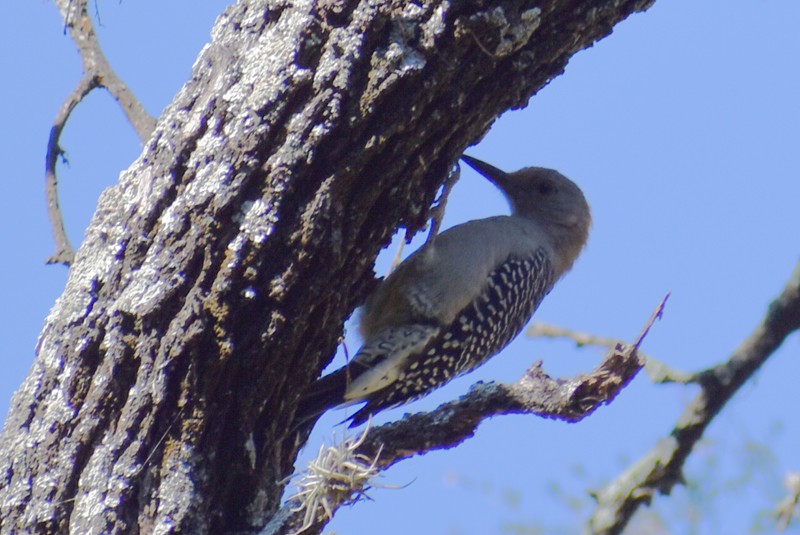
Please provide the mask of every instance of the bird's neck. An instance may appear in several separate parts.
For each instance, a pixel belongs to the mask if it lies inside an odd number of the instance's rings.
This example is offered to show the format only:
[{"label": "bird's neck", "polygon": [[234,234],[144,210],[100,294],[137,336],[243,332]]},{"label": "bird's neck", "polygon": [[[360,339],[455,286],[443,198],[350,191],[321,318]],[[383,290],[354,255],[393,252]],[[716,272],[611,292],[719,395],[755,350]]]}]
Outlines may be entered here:
[{"label": "bird's neck", "polygon": [[584,247],[588,238],[588,227],[575,226],[567,227],[568,226],[555,225],[548,229],[552,242],[554,248],[561,264],[557,272],[561,275],[569,271]]},{"label": "bird's neck", "polygon": [[570,225],[564,224],[543,223],[533,218],[517,216],[534,225],[537,231],[534,235],[544,236],[552,248],[554,258],[551,258],[558,278],[569,271],[585,245],[588,237],[589,225],[574,224]]}]

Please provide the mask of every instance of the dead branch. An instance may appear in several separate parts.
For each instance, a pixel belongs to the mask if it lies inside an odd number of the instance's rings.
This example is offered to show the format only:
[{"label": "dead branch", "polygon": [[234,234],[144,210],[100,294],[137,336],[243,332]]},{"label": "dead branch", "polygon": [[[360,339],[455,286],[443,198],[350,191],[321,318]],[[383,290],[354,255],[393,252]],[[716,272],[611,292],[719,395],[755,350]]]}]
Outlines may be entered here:
[{"label": "dead branch", "polygon": [[52,126],[47,148],[45,185],[48,213],[56,245],[56,253],[47,259],[46,263],[61,263],[70,265],[74,257],[74,250],[66,234],[58,197],[56,165],[63,151],[59,144],[61,134],[75,107],[94,89],[100,87],[106,88],[120,106],[143,144],[155,129],[155,119],[149,115],[141,104],[124,82],[114,72],[103,53],[88,12],[86,0],[56,0],[56,4],[60,11],[65,22],[65,30],[75,44],[82,60],[84,75],[70,94],[65,99]]},{"label": "dead branch", "polygon": [[[441,405],[433,411],[406,415],[401,420],[371,429],[359,440],[363,442],[356,452],[365,459],[374,459],[373,466],[384,470],[402,460],[436,450],[453,448],[473,436],[480,424],[490,417],[505,414],[530,414],[577,423],[592,413],[601,405],[610,403],[635,376],[645,363],[638,350],[654,321],[661,317],[668,295],[660,303],[634,344],[616,344],[597,367],[590,373],[567,379],[554,379],[542,371],[541,362],[535,363],[518,382],[513,384],[477,383],[461,398]],[[291,500],[282,510],[286,514],[278,514],[262,533],[288,533],[302,528],[301,533],[318,533],[332,514],[321,515],[316,525],[300,512],[306,510]],[[346,502],[340,499],[336,503]]]},{"label": "dead branch", "polygon": [[683,481],[682,470],[686,460],[708,425],[738,390],[780,346],[788,335],[800,328],[800,264],[798,264],[782,292],[769,306],[766,316],[753,332],[725,362],[695,375],[702,390],[687,407],[668,436],[663,438],[648,452],[615,480],[595,494],[597,506],[584,531],[592,534],[620,534],[641,504],[648,504],[656,493],[669,494],[675,485]]},{"label": "dead branch", "polygon": [[[572,340],[579,347],[592,346],[610,349],[623,342],[618,339],[590,334],[546,323],[535,322],[526,331],[526,335],[530,337],[551,338],[557,339],[562,338]],[[697,374],[671,368],[667,364],[641,352],[640,354],[646,361],[644,369],[647,375],[652,382],[657,384],[674,383],[688,384],[697,381]]]}]

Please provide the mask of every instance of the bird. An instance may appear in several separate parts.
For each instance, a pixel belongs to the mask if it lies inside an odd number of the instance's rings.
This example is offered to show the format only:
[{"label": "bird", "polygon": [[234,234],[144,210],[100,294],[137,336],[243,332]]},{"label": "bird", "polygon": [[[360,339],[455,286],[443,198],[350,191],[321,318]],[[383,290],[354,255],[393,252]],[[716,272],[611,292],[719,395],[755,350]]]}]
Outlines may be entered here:
[{"label": "bird", "polygon": [[367,402],[349,418],[351,427],[362,423],[375,413],[416,400],[453,379],[479,367],[509,344],[519,334],[557,281],[569,271],[587,242],[591,221],[590,208],[579,186],[554,169],[528,167],[509,173],[473,157],[463,154],[460,159],[499,188],[510,204],[511,214],[469,221],[445,230],[416,251],[381,281],[360,310],[360,332],[365,343],[347,365],[315,381],[301,395],[294,421],[305,422],[332,408]]}]

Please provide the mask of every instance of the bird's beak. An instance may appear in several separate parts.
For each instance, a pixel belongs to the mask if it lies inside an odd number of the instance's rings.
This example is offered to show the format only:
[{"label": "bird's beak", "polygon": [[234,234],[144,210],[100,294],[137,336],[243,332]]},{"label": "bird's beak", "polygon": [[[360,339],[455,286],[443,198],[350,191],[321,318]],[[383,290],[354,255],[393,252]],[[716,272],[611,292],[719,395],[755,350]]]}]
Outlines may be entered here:
[{"label": "bird's beak", "polygon": [[462,155],[461,159],[480,174],[489,180],[503,190],[509,183],[509,174],[487,163],[467,155]]}]

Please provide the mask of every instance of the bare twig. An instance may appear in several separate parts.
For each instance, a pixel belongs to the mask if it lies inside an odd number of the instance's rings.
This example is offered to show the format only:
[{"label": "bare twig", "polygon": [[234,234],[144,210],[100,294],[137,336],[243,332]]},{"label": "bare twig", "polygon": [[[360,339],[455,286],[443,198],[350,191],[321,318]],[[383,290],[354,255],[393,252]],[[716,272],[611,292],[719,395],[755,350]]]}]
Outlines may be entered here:
[{"label": "bare twig", "polygon": [[796,472],[791,472],[786,475],[785,483],[788,493],[786,497],[779,503],[776,511],[778,519],[778,525],[777,527],[779,531],[784,531],[789,525],[798,512],[798,505],[800,502],[800,473]]},{"label": "bare twig", "polygon": [[65,22],[65,30],[76,45],[83,63],[84,75],[77,85],[64,101],[55,119],[48,142],[46,160],[46,181],[45,186],[48,212],[56,244],[56,252],[46,262],[70,264],[74,256],[74,250],[66,234],[58,199],[56,166],[59,158],[63,153],[59,143],[61,133],[75,107],[94,89],[100,87],[106,88],[121,107],[143,143],[147,140],[155,127],[155,119],[149,115],[127,86],[114,72],[103,53],[87,10],[87,0],[55,0]]},{"label": "bare twig", "polygon": [[[430,210],[431,217],[430,230],[424,246],[431,242],[434,237],[438,235],[444,216],[447,200],[452,189],[460,177],[460,167],[457,162],[454,168],[447,178],[442,187],[442,192],[437,200],[435,205]],[[402,261],[402,254],[405,244],[409,243],[412,237],[406,231],[403,240],[398,247],[389,270],[390,274]]]},{"label": "bare twig", "polygon": [[526,335],[530,337],[557,338],[566,338],[574,341],[578,347],[591,346],[609,348],[615,347],[621,340],[608,337],[603,337],[577,331],[549,324],[538,322],[534,322],[526,331]]},{"label": "bare twig", "polygon": [[668,436],[662,439],[646,454],[606,487],[595,494],[597,506],[584,531],[593,534],[617,534],[621,532],[640,505],[648,503],[657,492],[668,494],[676,484],[682,481],[682,470],[686,460],[708,425],[738,390],[774,352],[792,332],[800,329],[800,264],[798,264],[783,291],[769,306],[766,316],[754,331],[724,363],[696,374],[702,390],[687,407]]},{"label": "bare twig", "polygon": [[405,245],[409,242],[411,238],[409,235],[408,230],[404,230],[404,237],[398,247],[392,262],[387,273],[387,276],[397,268],[402,261],[402,255]]},{"label": "bare twig", "polygon": [[111,67],[104,55],[93,26],[91,18],[87,11],[87,0],[55,0],[64,20],[67,32],[77,47],[82,60],[84,74],[98,77],[98,87],[105,87],[120,106],[139,137],[142,144],[146,141],[155,128],[155,118],[148,114],[142,105]]},{"label": "bare twig", "polygon": [[671,383],[686,384],[695,383],[698,379],[698,374],[694,372],[690,372],[679,370],[669,366],[664,362],[647,356],[647,361],[645,367],[645,371],[649,379],[655,384],[666,384]]},{"label": "bare twig", "polygon": [[669,291],[662,299],[656,309],[652,314],[642,331],[633,345],[638,350],[652,327],[656,319],[662,319],[666,303],[670,296]]},{"label": "bare twig", "polygon": [[64,154],[59,144],[60,135],[71,113],[81,100],[98,85],[97,77],[89,75],[83,77],[66,99],[58,113],[51,130],[47,148],[46,163],[45,189],[48,213],[56,244],[56,253],[47,259],[47,263],[61,263],[70,265],[74,257],[74,250],[66,233],[59,203],[56,168],[59,157]]},{"label": "bare twig", "polygon": [[442,192],[437,200],[436,204],[431,210],[431,228],[426,243],[430,243],[434,237],[438,235],[443,220],[447,202],[450,194],[455,184],[460,179],[460,166],[457,162],[445,181],[442,188]]},{"label": "bare twig", "polygon": [[[530,337],[557,338],[564,338],[574,341],[578,347],[590,346],[597,347],[612,348],[623,341],[614,338],[598,336],[549,324],[537,322],[532,324],[526,331],[526,335]],[[639,354],[646,360],[645,371],[652,382],[657,384],[670,383],[688,384],[697,380],[697,374],[674,369],[649,355]],[[667,301],[669,293],[664,298],[662,305]]]}]

